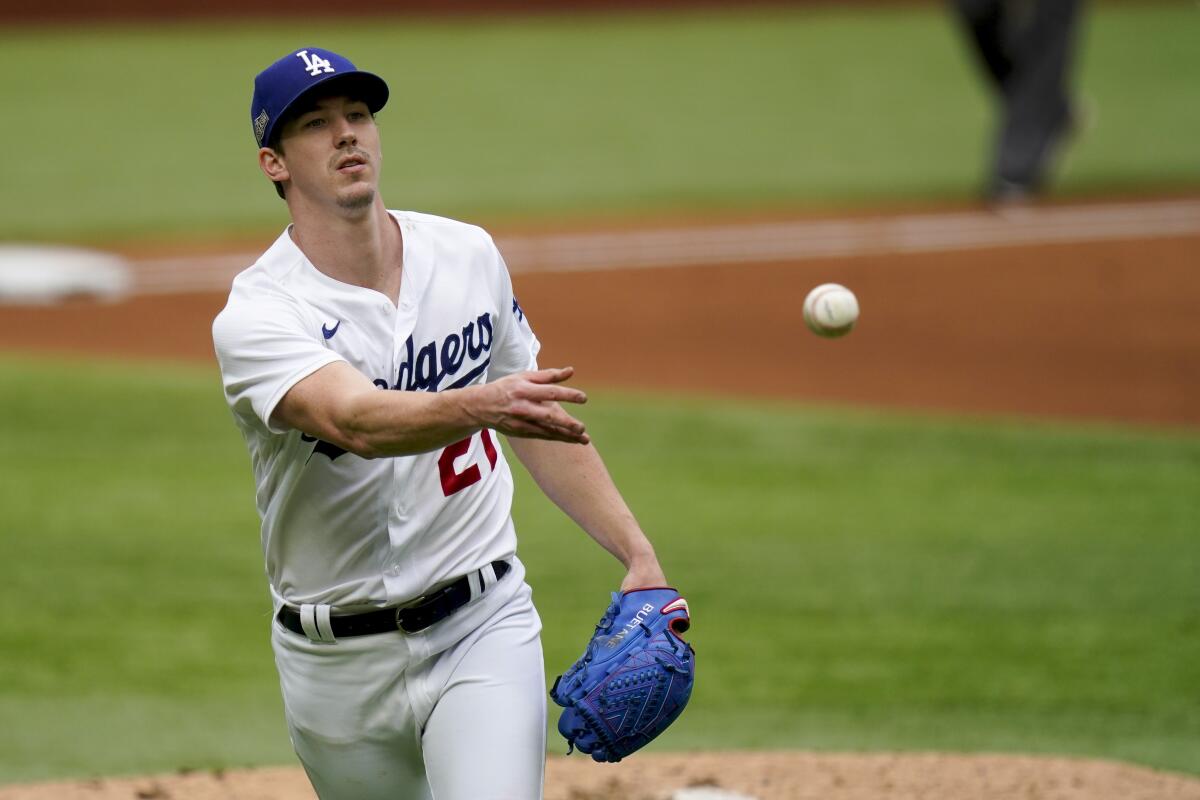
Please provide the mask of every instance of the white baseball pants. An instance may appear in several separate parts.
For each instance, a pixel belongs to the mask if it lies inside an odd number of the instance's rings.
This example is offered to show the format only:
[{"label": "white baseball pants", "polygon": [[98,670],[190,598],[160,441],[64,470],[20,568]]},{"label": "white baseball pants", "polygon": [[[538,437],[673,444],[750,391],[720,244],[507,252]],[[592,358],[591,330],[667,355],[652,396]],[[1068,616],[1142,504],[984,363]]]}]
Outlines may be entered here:
[{"label": "white baseball pants", "polygon": [[487,592],[445,620],[415,634],[390,633],[344,638],[332,643],[313,642],[273,623],[272,640],[292,743],[320,800],[538,800],[542,797],[546,742],[546,699],[540,622],[519,566]]}]

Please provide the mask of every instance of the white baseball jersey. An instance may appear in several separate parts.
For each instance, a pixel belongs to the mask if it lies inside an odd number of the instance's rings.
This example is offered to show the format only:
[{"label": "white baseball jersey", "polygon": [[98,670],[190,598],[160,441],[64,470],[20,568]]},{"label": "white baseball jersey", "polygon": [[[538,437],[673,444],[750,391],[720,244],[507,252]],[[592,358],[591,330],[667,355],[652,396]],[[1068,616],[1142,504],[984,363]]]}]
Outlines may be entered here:
[{"label": "white baseball jersey", "polygon": [[257,262],[235,278],[228,302],[213,324],[213,336],[227,400],[249,449],[254,469],[267,573],[276,602],[323,604],[350,610],[399,604],[417,597],[430,587],[514,554],[516,543],[511,517],[512,477],[495,435],[487,429],[451,446],[418,455],[367,460],[291,429],[280,429],[270,419],[278,401],[300,380],[333,361],[345,361],[374,381],[379,390],[439,391],[488,381],[535,367],[538,342],[515,299],[506,266],[488,234],[478,227],[431,215],[392,211],[403,235],[403,272],[398,306],[378,291],[339,282],[314,268],[285,231]]}]

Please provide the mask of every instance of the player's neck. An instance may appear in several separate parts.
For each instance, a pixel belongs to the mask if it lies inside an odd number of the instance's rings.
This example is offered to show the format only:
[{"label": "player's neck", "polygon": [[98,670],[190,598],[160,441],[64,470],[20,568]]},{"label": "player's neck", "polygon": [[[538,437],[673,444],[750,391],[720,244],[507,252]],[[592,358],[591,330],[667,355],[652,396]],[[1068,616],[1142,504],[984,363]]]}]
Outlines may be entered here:
[{"label": "player's neck", "polygon": [[292,208],[293,224],[290,230],[292,240],[318,270],[339,281],[376,290],[384,294],[395,303],[399,293],[403,248],[400,230],[377,194],[372,205],[361,214],[310,214],[304,209]]}]

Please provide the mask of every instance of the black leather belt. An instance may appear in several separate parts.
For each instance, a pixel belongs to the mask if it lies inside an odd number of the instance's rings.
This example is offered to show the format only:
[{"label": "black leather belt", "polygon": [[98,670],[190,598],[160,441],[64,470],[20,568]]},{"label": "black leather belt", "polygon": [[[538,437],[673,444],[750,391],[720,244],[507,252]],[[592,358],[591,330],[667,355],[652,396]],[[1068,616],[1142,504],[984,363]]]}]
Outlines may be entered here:
[{"label": "black leather belt", "polygon": [[[471,600],[470,575],[462,577],[411,605],[400,608],[390,608],[350,615],[329,617],[330,627],[334,638],[350,637],[402,630],[408,633],[418,632],[446,618]],[[299,611],[288,606],[282,606],[277,616],[278,621],[287,629],[301,635],[307,635],[302,625]],[[510,564],[504,560],[490,563],[498,582],[510,569]],[[485,586],[484,569],[475,572],[481,588]]]}]

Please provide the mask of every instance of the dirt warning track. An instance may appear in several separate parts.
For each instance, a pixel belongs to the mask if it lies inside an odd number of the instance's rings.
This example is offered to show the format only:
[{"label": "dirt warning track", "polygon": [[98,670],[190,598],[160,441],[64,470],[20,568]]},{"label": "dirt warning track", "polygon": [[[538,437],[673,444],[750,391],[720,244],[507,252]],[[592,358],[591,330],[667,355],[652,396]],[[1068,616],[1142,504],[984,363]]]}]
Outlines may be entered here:
[{"label": "dirt warning track", "polygon": [[[1025,208],[999,214],[985,211],[685,224],[624,230],[505,234],[495,236],[512,269],[519,298],[545,346],[540,360],[545,365],[575,364],[580,385],[778,397],[808,402],[1094,419],[1190,426],[1200,422],[1200,200]],[[0,348],[212,360],[209,323],[222,304],[229,279],[257,255],[249,251],[212,255],[164,254],[134,260],[136,296],[115,304],[76,303],[50,308],[6,307]],[[821,282],[840,282],[855,290],[864,311],[852,335],[835,341],[817,339],[804,329],[799,308],[808,289]]]}]

